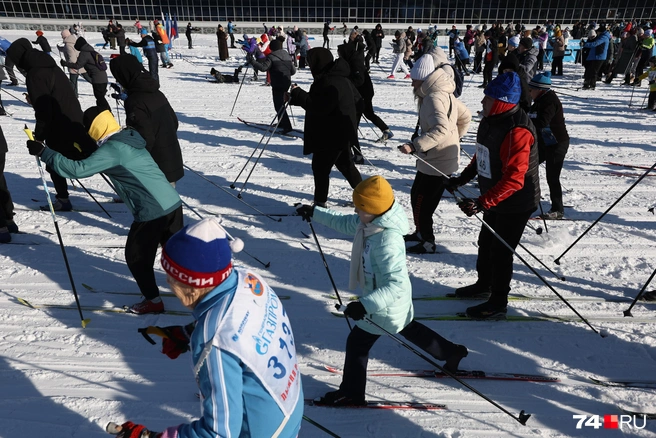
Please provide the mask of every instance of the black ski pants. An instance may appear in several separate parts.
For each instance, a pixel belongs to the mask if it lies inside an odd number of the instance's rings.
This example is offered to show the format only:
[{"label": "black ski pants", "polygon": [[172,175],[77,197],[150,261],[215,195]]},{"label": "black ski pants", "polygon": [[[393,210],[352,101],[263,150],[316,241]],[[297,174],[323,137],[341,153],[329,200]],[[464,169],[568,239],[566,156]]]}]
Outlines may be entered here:
[{"label": "black ski pants", "polygon": [[328,36],[327,35],[323,35],[323,42],[322,47],[325,48],[330,49],[330,41]]},{"label": "black ski pants", "polygon": [[96,105],[100,108],[111,111],[109,104],[106,99],[106,95],[108,83],[92,83],[93,92],[96,100]]},{"label": "black ski pants", "polygon": [[125,247],[125,258],[129,269],[136,281],[141,293],[146,299],[151,300],[159,296],[159,289],[155,279],[154,266],[158,245],[164,245],[172,235],[183,227],[183,218],[182,205],[169,214],[150,221],[142,222],[133,222],[130,229]]},{"label": "black ski pants", "polygon": [[495,62],[491,61],[486,61],[484,66],[483,73],[483,85],[487,85],[488,83],[492,81],[492,77],[495,65]]},{"label": "black ski pants", "polygon": [[[513,271],[513,254],[487,227],[482,226],[478,240],[478,256],[476,266],[479,284],[489,285],[492,293],[489,302],[503,306],[507,306],[508,298]],[[491,211],[484,211],[483,220],[514,250],[519,243],[525,227],[535,208],[534,207],[527,211],[519,213],[499,213]]]},{"label": "black ski pants", "polygon": [[285,107],[284,96],[286,91],[285,89],[275,88],[272,87],[273,102],[276,113],[280,122],[278,126],[284,131],[288,131],[292,129],[292,126]]},{"label": "black ski pants", "polygon": [[412,207],[414,224],[417,232],[421,233],[422,240],[434,242],[435,238],[433,231],[433,215],[441,199],[445,188],[443,176],[428,175],[421,172],[417,172],[411,190],[411,203]]},{"label": "black ski pants", "polygon": [[540,147],[540,162],[546,162],[546,179],[549,187],[551,203],[552,204],[551,211],[555,211],[564,212],[564,208],[562,196],[562,189],[559,178],[563,167],[565,157],[569,147],[569,140],[559,143],[553,146],[548,146]]},{"label": "black ski pants", "polygon": [[363,112],[358,114],[358,124],[359,126],[362,115],[363,115],[379,129],[382,131],[388,130],[389,128],[387,124],[378,116],[375,113],[373,107],[372,99],[364,99],[364,107]]},{"label": "black ski pants", "polygon": [[[372,334],[360,328],[356,325],[347,337],[345,362],[342,382],[340,388],[346,395],[357,400],[364,399],[366,384],[366,370],[368,362],[369,352],[381,335]],[[401,336],[422,349],[438,360],[445,360],[455,353],[457,345],[449,341],[434,331],[413,319],[404,329],[399,332]]]},{"label": "black ski pants", "polygon": [[[14,207],[4,174],[4,170],[6,158],[6,152],[0,152],[0,228],[7,227],[7,221],[12,220],[14,215]],[[0,135],[2,131],[0,127]]]},{"label": "black ski pants", "polygon": [[592,88],[596,88],[597,76],[598,72],[604,62],[603,60],[596,60],[594,61],[586,61],[584,76],[584,86],[588,86]]},{"label": "black ski pants", "polygon": [[314,193],[314,203],[326,203],[328,197],[330,173],[333,166],[337,168],[347,180],[353,189],[362,181],[362,177],[351,159],[350,155],[349,148],[342,148],[337,149],[317,151],[313,153],[312,162],[312,168],[315,186]]},{"label": "black ski pants", "polygon": [[554,56],[553,59],[551,72],[552,76],[562,76],[563,74],[563,62],[564,56]]}]

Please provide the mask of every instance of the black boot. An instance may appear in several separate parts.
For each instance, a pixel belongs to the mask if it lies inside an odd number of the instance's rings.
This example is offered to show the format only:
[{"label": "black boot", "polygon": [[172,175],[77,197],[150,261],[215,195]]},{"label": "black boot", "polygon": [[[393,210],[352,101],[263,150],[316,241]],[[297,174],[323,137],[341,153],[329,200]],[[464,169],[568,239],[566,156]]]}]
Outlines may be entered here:
[{"label": "black boot", "polygon": [[488,298],[491,294],[489,286],[481,282],[477,281],[475,284],[455,289],[455,293],[456,297],[461,298]]}]

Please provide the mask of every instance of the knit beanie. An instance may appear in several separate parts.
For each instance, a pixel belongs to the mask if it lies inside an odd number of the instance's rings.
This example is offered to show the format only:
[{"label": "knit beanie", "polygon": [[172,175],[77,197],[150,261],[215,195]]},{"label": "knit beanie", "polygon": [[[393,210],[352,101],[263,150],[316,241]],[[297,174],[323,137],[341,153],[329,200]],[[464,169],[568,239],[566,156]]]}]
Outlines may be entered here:
[{"label": "knit beanie", "polygon": [[232,239],[216,218],[207,218],[193,225],[188,225],[174,234],[166,243],[162,251],[161,264],[166,273],[179,282],[195,288],[215,287],[228,278],[232,271],[231,257],[233,251],[237,252],[243,248],[243,242],[239,239]]},{"label": "knit beanie", "polygon": [[417,62],[413,66],[410,73],[411,79],[416,80],[425,80],[431,73],[435,71],[435,66],[434,62],[433,57],[428,54],[427,55],[421,56]]},{"label": "knit beanie", "polygon": [[597,35],[595,31],[591,29],[588,33],[588,38],[595,38]]},{"label": "knit beanie", "polygon": [[148,34],[148,30],[144,27],[142,27],[140,31],[141,34],[144,35]]},{"label": "knit beanie", "polygon": [[92,139],[97,142],[116,132],[121,130],[120,126],[109,110],[96,106],[87,109],[83,115],[83,123],[89,134]]},{"label": "knit beanie", "polygon": [[520,39],[519,44],[527,49],[529,49],[533,47],[533,41],[532,39],[528,37],[525,37]]},{"label": "knit beanie", "polygon": [[357,185],[353,192],[353,201],[355,207],[367,213],[375,215],[380,215],[388,211],[392,206],[394,202],[394,196],[392,188],[388,181],[381,176],[377,175],[364,180]]},{"label": "knit beanie", "polygon": [[39,30],[37,30],[36,33],[37,36],[43,36],[43,31]]},{"label": "knit beanie", "polygon": [[515,35],[508,40],[508,46],[517,48],[520,42],[520,39],[518,35]]},{"label": "knit beanie", "polygon": [[530,81],[528,85],[531,88],[543,90],[549,90],[551,87],[551,72],[545,72],[543,73],[539,73],[534,76]]},{"label": "knit beanie", "polygon": [[498,100],[516,105],[519,102],[521,94],[521,85],[519,76],[515,71],[498,75],[497,77],[488,84],[484,91],[485,95]]}]

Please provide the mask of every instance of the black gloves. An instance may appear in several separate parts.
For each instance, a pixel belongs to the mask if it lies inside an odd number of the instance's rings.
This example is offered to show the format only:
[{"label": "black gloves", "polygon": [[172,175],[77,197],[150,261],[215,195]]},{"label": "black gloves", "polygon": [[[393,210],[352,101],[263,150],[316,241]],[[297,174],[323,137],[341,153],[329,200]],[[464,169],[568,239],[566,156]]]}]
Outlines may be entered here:
[{"label": "black gloves", "polygon": [[66,67],[66,61],[63,59],[60,60],[60,64],[62,67]]},{"label": "black gloves", "polygon": [[356,321],[363,319],[366,314],[366,310],[360,301],[356,301],[349,303],[344,311],[344,315],[351,318]]},{"label": "black gloves", "polygon": [[459,207],[467,216],[470,217],[483,210],[483,206],[478,199],[466,198],[457,203]]},{"label": "black gloves", "polygon": [[459,177],[451,177],[446,180],[444,184],[447,191],[453,194],[456,189],[463,185],[467,183],[462,176],[457,176]]},{"label": "black gloves", "polygon": [[119,84],[115,83],[111,83],[109,84],[112,89],[116,91],[116,93],[121,93],[122,89],[122,88]]},{"label": "black gloves", "polygon": [[30,154],[31,155],[39,157],[42,153],[45,148],[45,146],[40,142],[33,140],[27,140],[27,147]]},{"label": "black gloves", "polygon": [[308,205],[303,205],[296,209],[296,210],[299,216],[301,216],[304,221],[310,222],[314,212],[314,206]]}]

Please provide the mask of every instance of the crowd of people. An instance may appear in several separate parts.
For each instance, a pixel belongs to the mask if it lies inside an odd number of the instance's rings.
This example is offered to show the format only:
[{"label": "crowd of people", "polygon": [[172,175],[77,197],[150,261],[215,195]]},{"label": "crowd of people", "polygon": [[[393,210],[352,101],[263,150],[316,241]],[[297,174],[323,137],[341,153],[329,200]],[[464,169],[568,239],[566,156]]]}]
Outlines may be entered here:
[{"label": "crowd of people", "polygon": [[[595,89],[600,74],[606,74],[606,84],[619,75],[635,87],[650,79],[649,109],[656,105],[656,59],[650,55],[654,44],[651,23],[577,24],[571,30],[550,22],[530,30],[518,25],[467,26],[463,36],[454,24],[448,32],[448,52],[436,44],[437,28],[397,30],[391,42],[393,58],[389,80],[401,69],[410,80],[419,116],[414,135],[399,146],[399,152],[415,156],[417,170],[410,193],[414,231],[389,182],[379,175],[364,180],[355,164],[365,163],[358,141],[358,127],[364,115],[380,129],[383,142],[393,137],[390,127],[374,113],[370,64],[378,64],[385,32],[380,24],[370,30],[344,29],[344,41],[333,55],[328,34],[335,29],[328,20],[324,26],[324,46],[309,49],[306,30],[266,26],[259,37],[244,36],[240,43],[248,66],[267,75],[279,127],[284,135],[293,129],[286,111],[290,104],[305,109],[304,155],[312,155],[313,204],[299,207],[298,215],[354,236],[348,286],[361,289],[361,299],[348,304],[344,315],[359,322],[347,338],[343,382],[316,402],[332,406],[364,404],[368,352],[382,333],[399,333],[445,364],[446,371],[455,373],[468,348],[451,342],[413,319],[412,291],[405,253],[425,254],[437,251],[432,219],[445,190],[454,194],[464,215],[482,214],[483,224],[478,238],[477,281],[454,292],[458,298],[485,298],[484,303],[466,309],[467,316],[477,319],[500,318],[506,315],[513,272],[513,252],[540,201],[539,164],[544,161],[552,206],[543,219],[558,220],[565,216],[559,176],[570,144],[562,104],[552,89],[552,77],[563,75],[563,61],[570,37],[585,36],[580,54],[586,69],[584,88]],[[169,284],[183,304],[193,310],[195,324],[167,331],[177,341],[171,349],[191,350],[203,405],[203,419],[152,435],[165,438],[248,433],[258,436],[297,436],[302,414],[303,397],[290,323],[274,291],[256,273],[232,269],[231,255],[236,243],[214,219],[184,227],[181,200],[174,186],[183,176],[183,156],[177,136],[178,118],[159,87],[158,52],[163,67],[170,68],[166,32],[156,19],[151,30],[139,25],[140,42],[128,39],[121,25],[111,20],[102,37],[113,47],[117,44],[120,53],[109,62],[109,69],[119,86],[113,97],[125,100],[126,128],[119,126],[107,102],[108,66],[75,27],[62,32],[62,67],[68,68],[69,78],[52,58],[50,46],[40,30],[34,43],[22,37],[3,50],[7,66],[15,65],[24,74],[27,94],[37,120],[33,139],[27,142],[28,152],[44,161],[56,191],[55,211],[72,211],[66,178],[83,178],[103,171],[134,217],[125,246],[125,260],[144,298],[128,310],[136,315],[165,312],[153,272],[158,245],[164,247],[162,262]],[[483,73],[482,118],[476,132],[476,153],[459,175],[460,142],[469,129],[473,111],[459,99],[463,75]],[[11,241],[11,234],[18,232],[11,197],[3,173],[7,148],[0,129],[0,243]],[[338,213],[327,206],[331,168],[336,167],[351,185],[355,214]],[[287,355],[267,357],[253,353],[265,342],[256,335],[266,323],[287,347]],[[216,31],[220,60],[227,59],[234,44],[235,24],[230,20],[225,30],[220,24]],[[96,105],[83,111],[76,95],[79,75],[92,83]],[[238,329],[249,335],[229,348],[224,336],[251,310],[254,323]],[[313,81],[308,91],[293,84],[291,76],[308,65]],[[237,82],[242,66],[232,74],[210,72],[220,82]],[[461,188],[476,177],[481,196],[464,195]],[[136,435],[145,427],[128,421],[122,430]],[[262,292],[263,306],[250,305],[254,288]],[[552,52],[551,71],[545,71],[546,53]],[[192,49],[191,22],[187,27],[188,49]],[[141,47],[148,69],[133,50]],[[268,422],[256,420],[265,411]]]}]

